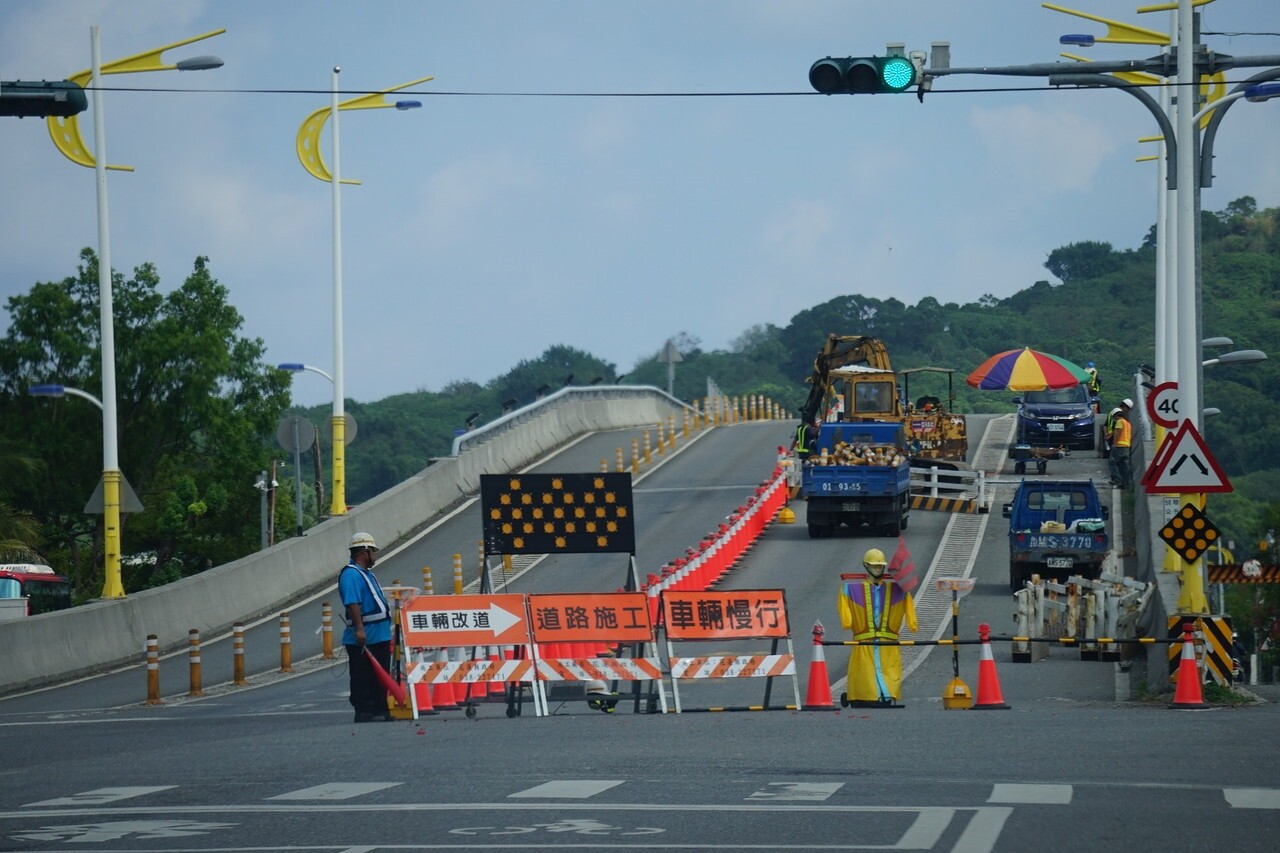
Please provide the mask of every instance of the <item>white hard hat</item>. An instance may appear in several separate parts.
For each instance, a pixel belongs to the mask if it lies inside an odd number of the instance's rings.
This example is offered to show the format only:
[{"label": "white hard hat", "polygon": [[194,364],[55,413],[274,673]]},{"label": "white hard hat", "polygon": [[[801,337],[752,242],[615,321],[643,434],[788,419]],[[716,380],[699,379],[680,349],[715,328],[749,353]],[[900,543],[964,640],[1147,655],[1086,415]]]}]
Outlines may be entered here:
[{"label": "white hard hat", "polygon": [[375,551],[379,550],[372,535],[366,532],[358,532],[352,536],[348,549],[367,548]]},{"label": "white hard hat", "polygon": [[1123,412],[1121,411],[1123,410],[1119,407],[1114,407],[1110,412],[1111,416],[1112,415]]},{"label": "white hard hat", "polygon": [[1126,398],[1122,400],[1122,405],[1129,408],[1133,408],[1133,402],[1131,398]]}]

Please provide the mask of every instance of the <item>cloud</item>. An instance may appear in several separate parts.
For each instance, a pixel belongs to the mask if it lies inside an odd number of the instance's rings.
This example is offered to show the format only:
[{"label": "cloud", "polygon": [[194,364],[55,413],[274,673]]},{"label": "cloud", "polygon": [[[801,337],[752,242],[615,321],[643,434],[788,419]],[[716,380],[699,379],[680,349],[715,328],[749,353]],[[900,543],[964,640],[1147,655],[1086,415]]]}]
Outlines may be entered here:
[{"label": "cloud", "polygon": [[991,163],[998,166],[1006,183],[1025,183],[1054,192],[1069,192],[1089,189],[1103,163],[1118,147],[1109,131],[1100,123],[1067,111],[1039,109],[1026,105],[997,108],[974,108],[970,114],[970,122],[986,146]]}]

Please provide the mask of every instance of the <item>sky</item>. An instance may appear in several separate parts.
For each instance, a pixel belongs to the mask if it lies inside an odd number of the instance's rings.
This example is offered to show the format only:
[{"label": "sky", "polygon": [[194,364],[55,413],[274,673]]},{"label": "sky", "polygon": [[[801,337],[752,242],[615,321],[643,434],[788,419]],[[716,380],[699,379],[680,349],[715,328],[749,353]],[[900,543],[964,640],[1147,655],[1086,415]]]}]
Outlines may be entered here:
[{"label": "sky", "polygon": [[[110,256],[117,272],[154,262],[165,290],[178,287],[202,255],[244,319],[242,334],[265,341],[269,363],[302,362],[334,372],[332,187],[305,172],[294,150],[302,120],[330,102],[331,69],[339,64],[341,101],[427,76],[435,78],[389,98],[421,100],[421,110],[346,110],[340,114],[340,175],[363,182],[340,192],[345,396],[363,403],[467,380],[484,383],[557,344],[612,361],[622,374],[680,334],[722,351],[757,324],[786,325],[797,312],[843,295],[964,303],[1012,294],[1050,276],[1042,264],[1054,248],[1089,239],[1136,249],[1156,219],[1156,167],[1136,159],[1153,151],[1154,120],[1135,98],[1117,90],[1053,90],[1044,79],[950,74],[926,96],[820,96],[808,84],[809,65],[821,57],[882,54],[887,42],[929,52],[932,42],[949,42],[953,68],[1056,62],[1063,51],[1098,60],[1139,59],[1159,52],[1142,45],[1059,46],[1062,33],[1105,35],[1106,26],[1046,9],[1032,0],[652,0],[643,3],[557,0],[4,0],[0,5],[0,80],[63,79],[90,66],[90,27],[99,25],[103,63],[225,27],[225,34],[164,53],[165,62],[213,53],[226,63],[218,71],[110,74],[106,86],[184,91],[107,91],[103,111],[108,163],[134,165],[134,173],[108,171]],[[74,274],[80,249],[98,246],[94,172],[58,154],[41,119],[0,118],[0,321],[9,326],[2,300]],[[1203,208],[1215,211],[1248,194],[1263,208],[1280,206],[1280,102],[1234,104],[1217,134],[1214,185],[1203,192]],[[1280,4],[1273,0],[1219,0],[1203,9],[1204,44],[1239,57],[1280,53]],[[1167,33],[1172,17],[1113,0],[1075,0],[1060,4]],[[294,379],[295,402],[315,406],[332,399],[332,385],[306,372]],[[79,118],[92,151],[93,109]],[[1232,85],[1261,69],[1230,71]],[[320,149],[332,166],[328,125]]]}]

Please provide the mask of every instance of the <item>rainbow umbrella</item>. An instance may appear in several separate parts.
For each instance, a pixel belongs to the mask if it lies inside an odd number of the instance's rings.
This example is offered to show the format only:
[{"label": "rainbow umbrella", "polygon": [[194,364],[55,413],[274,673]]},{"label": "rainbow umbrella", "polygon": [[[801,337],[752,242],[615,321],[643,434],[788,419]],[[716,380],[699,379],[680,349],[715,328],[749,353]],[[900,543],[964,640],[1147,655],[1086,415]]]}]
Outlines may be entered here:
[{"label": "rainbow umbrella", "polygon": [[1077,365],[1060,357],[1040,352],[1025,347],[1020,350],[1010,350],[993,355],[985,361],[966,378],[967,384],[981,390],[1014,391],[1046,390],[1068,388],[1088,380],[1089,376],[1085,370]]}]

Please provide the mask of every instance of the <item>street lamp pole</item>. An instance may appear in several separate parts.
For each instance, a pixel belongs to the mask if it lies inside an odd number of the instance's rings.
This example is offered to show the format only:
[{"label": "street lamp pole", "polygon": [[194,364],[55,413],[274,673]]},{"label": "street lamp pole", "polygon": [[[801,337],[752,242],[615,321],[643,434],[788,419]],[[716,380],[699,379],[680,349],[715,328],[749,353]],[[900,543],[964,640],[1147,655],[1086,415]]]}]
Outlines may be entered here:
[{"label": "street lamp pole", "polygon": [[105,132],[103,110],[99,27],[93,26],[91,30],[91,47],[98,238],[98,280],[99,286],[103,429],[103,469],[104,584],[102,597],[107,599],[125,597],[121,574],[120,482],[121,478],[118,456],[117,411],[113,314],[106,164]]},{"label": "street lamp pole", "polygon": [[333,380],[334,390],[331,425],[332,445],[332,482],[330,515],[341,515],[346,513],[345,483],[344,359],[341,226],[341,196],[338,85],[340,66],[334,66],[332,73],[330,116],[332,123],[332,176],[330,181],[332,189],[333,303]]},{"label": "street lamp pole", "polygon": [[[342,268],[341,230],[340,153],[338,113],[345,109],[372,109],[393,107],[402,110],[420,107],[422,103],[415,101],[385,102],[384,95],[433,79],[426,77],[339,103],[338,99],[340,66],[333,66],[330,106],[315,111],[305,119],[297,134],[296,145],[299,161],[312,176],[332,184],[333,232],[333,320],[334,366],[333,370],[334,396],[332,412],[332,481],[330,515],[346,514],[345,483],[345,432]],[[333,123],[332,149],[333,165],[332,172],[327,168],[320,155],[319,136],[325,121],[331,119]],[[346,180],[354,185],[361,182]]]}]

